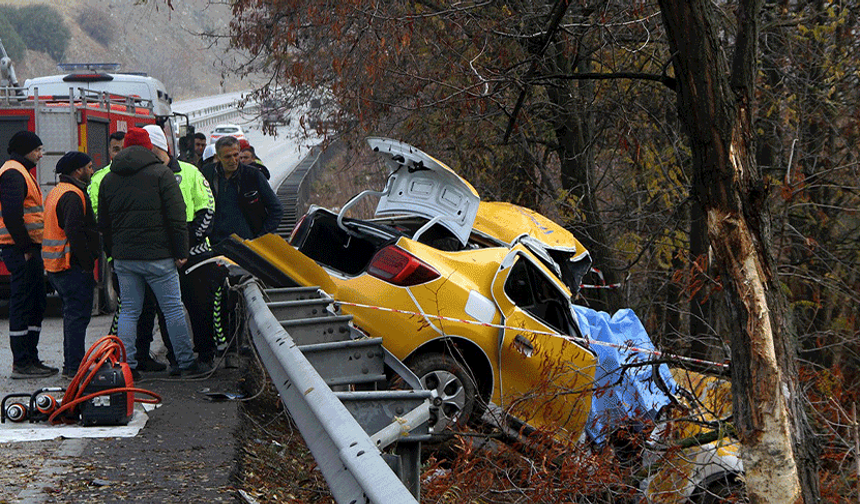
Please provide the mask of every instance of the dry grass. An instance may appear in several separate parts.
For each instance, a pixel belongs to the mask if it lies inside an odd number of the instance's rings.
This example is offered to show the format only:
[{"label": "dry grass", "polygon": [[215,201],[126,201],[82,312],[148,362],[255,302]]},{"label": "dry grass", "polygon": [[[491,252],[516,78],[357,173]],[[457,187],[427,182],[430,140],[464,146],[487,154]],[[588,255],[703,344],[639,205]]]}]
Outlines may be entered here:
[{"label": "dry grass", "polygon": [[261,504],[278,503],[334,503],[327,485],[301,435],[292,422],[270,380],[257,370],[244,374],[252,377],[246,385],[249,393],[257,396],[252,400],[242,403],[241,414],[242,426],[240,430],[237,487]]}]

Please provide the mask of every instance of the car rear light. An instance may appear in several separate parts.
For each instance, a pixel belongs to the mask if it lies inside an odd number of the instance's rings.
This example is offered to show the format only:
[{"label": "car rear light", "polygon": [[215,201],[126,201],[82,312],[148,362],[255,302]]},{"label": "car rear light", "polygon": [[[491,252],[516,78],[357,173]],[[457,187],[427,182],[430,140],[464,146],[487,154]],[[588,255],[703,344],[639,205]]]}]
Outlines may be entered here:
[{"label": "car rear light", "polygon": [[400,286],[410,286],[425,283],[440,277],[440,273],[430,266],[407,252],[391,244],[377,252],[368,267],[367,271],[370,275],[390,283]]}]

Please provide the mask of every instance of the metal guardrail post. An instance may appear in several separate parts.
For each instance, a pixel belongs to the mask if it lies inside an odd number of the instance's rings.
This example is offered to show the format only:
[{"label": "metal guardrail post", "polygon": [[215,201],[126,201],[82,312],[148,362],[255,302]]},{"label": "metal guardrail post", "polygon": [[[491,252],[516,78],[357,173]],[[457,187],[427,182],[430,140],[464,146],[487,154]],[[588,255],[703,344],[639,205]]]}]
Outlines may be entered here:
[{"label": "metal guardrail post", "polygon": [[[314,456],[338,503],[372,502],[378,504],[402,504],[419,502],[389,467],[374,441],[382,441],[379,437],[372,440],[302,353],[299,347],[268,308],[262,292],[255,283],[248,283],[243,289],[249,330],[263,362],[284,403]],[[426,422],[426,407],[412,413],[411,419]],[[381,437],[389,437],[393,434],[387,429]]]}]

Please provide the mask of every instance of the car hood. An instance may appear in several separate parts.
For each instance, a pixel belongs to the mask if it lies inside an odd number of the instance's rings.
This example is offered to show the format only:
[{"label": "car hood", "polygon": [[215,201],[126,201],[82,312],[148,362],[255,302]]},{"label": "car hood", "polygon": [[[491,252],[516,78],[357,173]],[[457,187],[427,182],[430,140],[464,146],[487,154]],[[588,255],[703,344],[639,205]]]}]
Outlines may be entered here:
[{"label": "car hood", "polygon": [[474,187],[461,177],[445,164],[411,145],[392,139],[377,137],[367,138],[369,146],[384,160],[389,171],[389,176],[386,188],[376,209],[376,216],[407,215],[414,215],[434,220],[451,232],[465,245],[471,233],[480,202],[480,197]]},{"label": "car hood", "polygon": [[474,223],[474,230],[498,239],[510,245],[522,239],[525,234],[538,241],[547,249],[569,252],[574,259],[589,253],[584,246],[566,229],[544,216],[530,209],[510,203],[500,202],[481,202]]},{"label": "car hood", "polygon": [[591,258],[589,252],[569,231],[550,219],[530,209],[506,202],[481,202],[474,223],[475,233],[486,235],[511,247],[520,242],[548,264],[555,264],[555,272],[574,293],[578,292],[581,279],[591,266]]}]

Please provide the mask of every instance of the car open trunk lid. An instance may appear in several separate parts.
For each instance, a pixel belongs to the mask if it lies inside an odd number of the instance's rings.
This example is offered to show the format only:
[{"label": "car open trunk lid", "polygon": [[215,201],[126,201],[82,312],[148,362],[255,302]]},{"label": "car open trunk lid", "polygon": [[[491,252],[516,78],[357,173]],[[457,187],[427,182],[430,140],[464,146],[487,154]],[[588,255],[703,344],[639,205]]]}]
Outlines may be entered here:
[{"label": "car open trunk lid", "polygon": [[390,172],[387,189],[380,199],[376,212],[376,216],[407,215],[415,215],[432,220],[448,229],[465,245],[470,235],[478,209],[480,197],[474,187],[458,175],[448,166],[411,145],[396,140],[378,137],[371,137],[367,139],[369,146],[382,157]]}]

